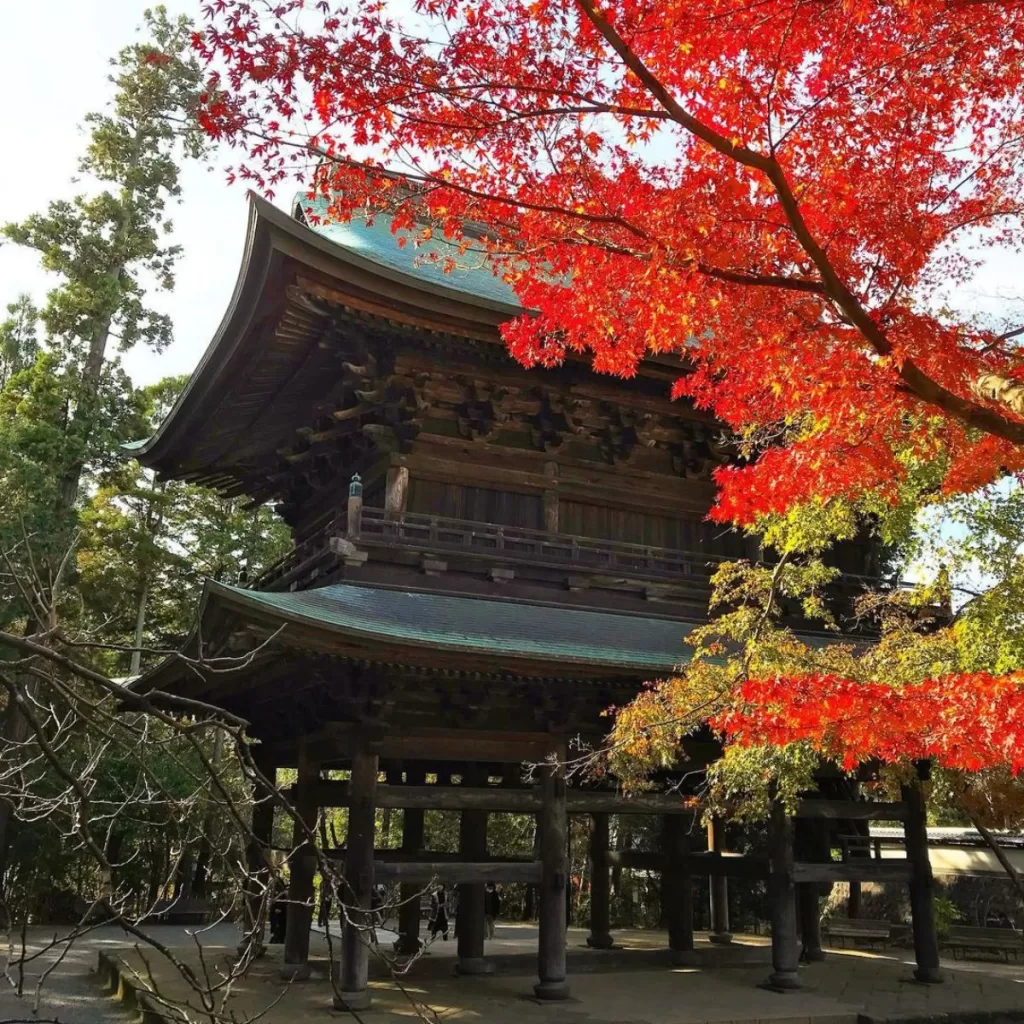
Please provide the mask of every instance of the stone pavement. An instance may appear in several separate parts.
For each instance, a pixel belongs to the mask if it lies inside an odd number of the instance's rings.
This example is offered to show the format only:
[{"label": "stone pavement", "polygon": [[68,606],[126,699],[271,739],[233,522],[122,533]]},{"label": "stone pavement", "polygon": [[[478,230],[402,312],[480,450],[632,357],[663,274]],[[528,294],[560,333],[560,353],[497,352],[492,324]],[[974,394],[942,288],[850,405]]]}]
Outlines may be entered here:
[{"label": "stone pavement", "polygon": [[[97,950],[103,947],[104,941],[95,934],[68,949],[63,945],[49,948],[54,932],[34,927],[26,937],[26,954],[35,957],[24,966],[20,996],[18,990],[18,972],[9,967],[6,945],[0,953],[0,959],[6,969],[6,978],[0,978],[0,1023],[58,1021],[62,1024],[128,1024],[136,1019],[123,1004],[103,996],[96,979]],[[122,946],[125,941],[124,933],[119,930],[113,934],[104,928],[108,939]],[[38,990],[39,1002],[36,1008],[37,982],[49,971]],[[18,939],[16,955],[21,953]],[[179,929],[174,939],[181,940]]]},{"label": "stone pavement", "polygon": [[[487,977],[454,977],[455,942],[437,942],[406,976],[392,980],[378,963],[372,974],[373,1009],[352,1017],[365,1024],[406,1024],[417,1019],[442,1024],[721,1024],[728,1022],[787,1024],[865,1024],[918,1021],[999,1022],[1024,1019],[1024,968],[979,962],[948,964],[947,981],[939,986],[922,986],[912,980],[910,954],[842,951],[802,970],[805,987],[801,992],[781,994],[759,989],[769,970],[767,939],[744,936],[734,949],[719,950],[698,937],[698,966],[685,968],[654,966],[663,955],[665,935],[657,933],[616,933],[625,949],[608,953],[581,948],[586,933],[572,928],[568,934],[571,1001],[545,1005],[531,998],[536,929],[526,926],[503,926],[486,951],[498,964],[498,973]],[[284,987],[279,978],[281,949],[277,946],[238,983],[229,1006],[239,1020],[262,1013],[265,1024],[348,1020],[331,1009],[328,950],[322,937],[313,938],[314,977],[309,981]],[[210,930],[203,939],[209,969],[228,964],[236,933],[227,927]],[[167,962],[150,956],[158,989],[175,1002],[188,996],[185,986]],[[122,981],[136,971],[135,986],[145,972],[135,950],[110,942],[104,951],[108,962],[119,962]],[[197,948],[182,944],[176,950],[198,967]]]}]

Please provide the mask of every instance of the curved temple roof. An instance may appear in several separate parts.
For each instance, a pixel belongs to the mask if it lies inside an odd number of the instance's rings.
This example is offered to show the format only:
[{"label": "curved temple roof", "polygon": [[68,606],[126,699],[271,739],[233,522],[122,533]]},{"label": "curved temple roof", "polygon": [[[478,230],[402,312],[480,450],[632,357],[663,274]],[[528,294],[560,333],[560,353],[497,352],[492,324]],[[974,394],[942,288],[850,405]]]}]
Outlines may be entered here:
[{"label": "curved temple roof", "polygon": [[[252,630],[254,644],[261,636],[277,645],[371,660],[429,665],[440,659],[445,666],[570,678],[628,677],[647,678],[670,673],[689,658],[686,637],[698,622],[489,598],[345,584],[292,592],[259,592],[207,580],[199,612],[199,625],[183,649],[195,654],[198,637],[222,637],[240,630]],[[179,685],[194,682],[197,673],[179,659],[169,658],[130,684],[142,692],[157,688],[175,691]]]},{"label": "curved temple roof", "polygon": [[416,647],[495,656],[506,665],[521,659],[640,672],[669,672],[684,659],[686,634],[698,623],[530,603],[337,584],[302,592],[257,592],[210,582],[207,597],[238,612],[269,616],[284,626],[309,627],[382,644],[388,647]]},{"label": "curved temple roof", "polygon": [[[521,312],[519,301],[514,290],[487,260],[485,252],[471,250],[460,257],[456,245],[439,235],[425,241],[403,231],[396,236],[390,214],[377,214],[370,223],[364,218],[355,218],[345,223],[330,220],[327,215],[327,200],[322,197],[310,200],[300,195],[292,208],[311,229],[349,253],[363,257],[383,268],[405,275],[417,282],[459,292],[471,298],[500,303]],[[404,237],[406,244],[399,245],[399,239]]]},{"label": "curved temple roof", "polygon": [[[257,379],[260,384],[288,388],[299,366],[288,362],[288,352],[274,351],[266,329],[271,315],[280,316],[281,297],[295,281],[296,273],[336,283],[356,311],[410,326],[500,344],[499,324],[524,312],[510,287],[485,266],[457,268],[448,275],[430,254],[442,254],[443,242],[400,248],[384,215],[373,223],[323,224],[314,229],[260,198],[250,194],[250,214],[242,263],[229,307],[190,380],[160,427],[151,437],[124,447],[146,464],[161,469],[181,465],[191,472],[189,436],[205,428],[223,408],[232,413],[251,399],[239,389]],[[260,398],[252,401],[253,414],[258,416],[265,406]],[[252,365],[262,359],[268,369]]]}]

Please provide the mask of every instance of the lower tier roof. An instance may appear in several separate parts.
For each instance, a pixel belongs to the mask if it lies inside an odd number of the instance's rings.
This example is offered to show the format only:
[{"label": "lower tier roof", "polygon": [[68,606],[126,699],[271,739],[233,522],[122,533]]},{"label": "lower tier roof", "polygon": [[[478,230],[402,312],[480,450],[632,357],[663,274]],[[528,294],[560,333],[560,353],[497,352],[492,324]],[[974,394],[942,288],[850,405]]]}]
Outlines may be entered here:
[{"label": "lower tier roof", "polygon": [[686,637],[698,622],[492,599],[338,584],[299,592],[258,592],[210,582],[207,586],[204,608],[212,603],[229,606],[237,612],[249,611],[277,621],[287,630],[288,625],[345,635],[362,641],[376,641],[391,647],[428,647],[434,650],[490,655],[508,662],[519,660],[657,673],[669,672],[687,659]]}]

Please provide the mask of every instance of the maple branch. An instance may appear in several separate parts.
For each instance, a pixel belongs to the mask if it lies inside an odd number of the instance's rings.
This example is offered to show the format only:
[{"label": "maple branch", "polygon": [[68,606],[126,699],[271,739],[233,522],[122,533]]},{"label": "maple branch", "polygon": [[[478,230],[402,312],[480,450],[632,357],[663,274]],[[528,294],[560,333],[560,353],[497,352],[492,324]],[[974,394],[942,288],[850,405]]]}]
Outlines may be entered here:
[{"label": "maple branch", "polygon": [[777,287],[788,290],[825,296],[826,292],[823,282],[811,279],[789,277],[781,275],[770,275],[738,272],[697,263],[695,268],[703,275],[728,282],[751,286]]},{"label": "maple branch", "polygon": [[762,154],[733,142],[723,135],[706,125],[688,112],[651,71],[611,24],[597,9],[592,0],[575,0],[588,19],[632,72],[673,118],[691,133],[719,152],[743,165],[765,171],[770,160]]},{"label": "maple branch", "polygon": [[[782,166],[774,156],[767,156],[735,143],[697,119],[682,106],[590,0],[576,0],[578,6],[627,67],[680,125],[720,153],[744,166],[762,171],[772,184],[787,220],[795,236],[818,270],[827,296],[838,306],[878,355],[885,357],[893,355],[893,347],[885,333],[835,270],[827,254],[809,228]],[[908,358],[902,361],[896,372],[915,396],[937,407],[967,425],[1018,444],[1024,444],[1024,424],[1008,419],[995,410],[959,396],[940,384]],[[1013,412],[1024,416],[1024,385],[987,374],[975,384],[975,394],[1005,404]]]}]

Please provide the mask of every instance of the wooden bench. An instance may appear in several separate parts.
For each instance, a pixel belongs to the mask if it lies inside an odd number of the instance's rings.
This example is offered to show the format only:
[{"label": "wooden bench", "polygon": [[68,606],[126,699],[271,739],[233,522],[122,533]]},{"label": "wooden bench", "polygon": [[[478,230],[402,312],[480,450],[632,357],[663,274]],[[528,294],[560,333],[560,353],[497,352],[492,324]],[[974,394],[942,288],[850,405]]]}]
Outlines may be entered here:
[{"label": "wooden bench", "polygon": [[157,901],[154,907],[152,918],[159,923],[172,924],[204,924],[209,918],[212,911],[212,905],[205,898],[184,898],[180,899],[164,899]]},{"label": "wooden bench", "polygon": [[847,940],[868,945],[878,944],[884,947],[891,937],[892,926],[889,922],[881,920],[838,918],[824,920],[822,930],[828,941],[842,940],[843,949],[846,947]]},{"label": "wooden bench", "polygon": [[966,960],[969,951],[1002,953],[1007,962],[1011,951],[1016,959],[1024,950],[1024,937],[1020,930],[1012,928],[961,926],[953,926],[944,944],[947,948],[952,950],[955,960],[961,953]]}]

